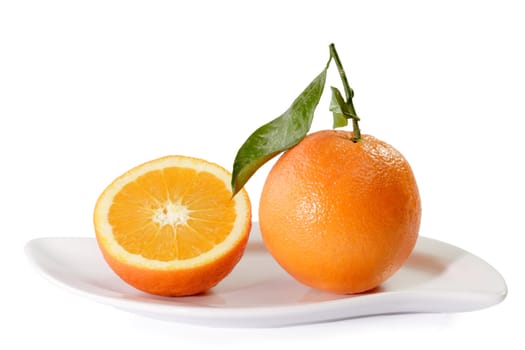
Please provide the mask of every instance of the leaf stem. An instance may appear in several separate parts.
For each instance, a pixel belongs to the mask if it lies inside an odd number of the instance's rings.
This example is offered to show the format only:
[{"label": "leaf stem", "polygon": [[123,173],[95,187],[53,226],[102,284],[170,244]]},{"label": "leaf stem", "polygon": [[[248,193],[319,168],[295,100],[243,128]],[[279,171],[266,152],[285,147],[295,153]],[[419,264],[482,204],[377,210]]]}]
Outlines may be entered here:
[{"label": "leaf stem", "polygon": [[350,87],[347,80],[346,74],[343,67],[337,52],[333,43],[331,43],[330,46],[330,54],[331,56],[334,60],[338,69],[343,85],[347,101],[351,100],[353,96],[353,91]]},{"label": "leaf stem", "polygon": [[334,44],[332,42],[329,46],[330,52],[330,57],[334,59],[341,79],[343,84],[344,89],[346,98],[346,104],[351,114],[353,130],[354,134],[351,141],[356,142],[361,141],[361,134],[360,129],[358,124],[359,118],[356,114],[352,99],[354,95],[354,92],[349,85],[344,69],[340,60]]}]

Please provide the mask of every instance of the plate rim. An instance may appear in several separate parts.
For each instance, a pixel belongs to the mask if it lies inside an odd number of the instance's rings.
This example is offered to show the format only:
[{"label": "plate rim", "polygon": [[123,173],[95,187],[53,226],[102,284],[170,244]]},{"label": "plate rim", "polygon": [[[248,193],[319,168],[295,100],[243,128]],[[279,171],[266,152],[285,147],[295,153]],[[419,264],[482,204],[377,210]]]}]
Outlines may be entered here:
[{"label": "plate rim", "polygon": [[[500,279],[503,289],[500,293],[489,293],[485,292],[433,290],[419,291],[404,290],[379,293],[365,293],[344,298],[299,304],[252,306],[219,307],[173,304],[136,299],[124,299],[109,295],[101,294],[73,286],[50,274],[38,262],[38,255],[34,252],[42,241],[73,240],[97,241],[94,237],[49,236],[31,239],[24,246],[25,253],[32,266],[48,281],[75,294],[118,309],[143,315],[172,321],[223,327],[264,327],[287,326],[308,323],[332,321],[351,318],[400,313],[429,313],[474,311],[497,305],[507,297],[508,289],[503,276],[490,264],[478,256],[451,244],[432,238],[419,235],[418,243],[426,241],[459,250],[476,258],[494,273]],[[384,299],[386,294],[394,301],[393,306],[383,312],[374,312],[372,307],[370,312],[347,312],[356,304],[360,310],[374,304],[377,299]],[[443,307],[441,302],[450,300],[455,306],[447,309]],[[262,243],[260,239],[250,237],[248,247],[256,243]],[[457,305],[458,300],[466,301],[461,308]],[[417,306],[425,302],[425,310]],[[433,301],[440,301],[439,309]],[[170,300],[169,296],[161,299],[161,301]],[[145,297],[150,296],[144,292]],[[301,320],[296,319],[301,316]]]}]

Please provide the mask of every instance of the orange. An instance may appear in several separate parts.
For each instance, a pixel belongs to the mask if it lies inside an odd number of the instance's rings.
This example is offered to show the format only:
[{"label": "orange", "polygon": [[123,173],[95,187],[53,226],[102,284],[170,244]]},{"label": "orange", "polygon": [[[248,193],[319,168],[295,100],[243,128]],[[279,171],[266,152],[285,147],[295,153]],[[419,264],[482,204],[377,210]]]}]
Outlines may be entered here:
[{"label": "orange", "polygon": [[356,143],[351,140],[353,133],[345,131],[325,130],[308,135],[300,143],[283,154],[270,171],[263,188],[260,200],[259,213],[260,227],[263,239],[269,251],[281,266],[299,281],[311,287],[331,292],[348,294],[364,292],[376,287],[396,272],[408,258],[417,240],[421,215],[421,204],[417,185],[411,168],[405,159],[398,151],[388,144],[368,135],[362,135],[362,140]]},{"label": "orange", "polygon": [[137,289],[156,295],[173,296],[191,295],[203,292],[219,283],[234,267],[243,255],[251,225],[251,205],[246,191],[240,191],[233,199],[230,185],[231,174],[220,166],[200,159],[181,156],[168,156],[139,165],[116,179],[106,188],[97,201],[94,213],[94,223],[97,241],[105,259],[118,276]]}]

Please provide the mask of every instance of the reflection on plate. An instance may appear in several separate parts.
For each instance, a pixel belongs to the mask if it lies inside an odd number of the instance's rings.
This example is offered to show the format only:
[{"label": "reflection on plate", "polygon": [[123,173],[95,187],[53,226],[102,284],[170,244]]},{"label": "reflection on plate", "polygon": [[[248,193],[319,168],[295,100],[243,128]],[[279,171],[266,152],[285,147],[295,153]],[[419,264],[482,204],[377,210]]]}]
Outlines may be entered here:
[{"label": "reflection on plate", "polygon": [[205,294],[195,296],[174,298],[153,296],[138,291],[121,281],[105,263],[93,238],[61,238],[55,237],[35,239],[27,243],[25,250],[28,258],[40,272],[52,282],[73,292],[120,309],[164,320],[221,327],[268,327],[337,320],[356,317],[395,313],[439,312],[456,312],[480,309],[499,303],[506,297],[507,289],[504,280],[496,270],[479,258],[457,247],[432,239],[420,237],[410,258],[398,272],[381,286],[370,292],[352,296],[331,294],[315,290],[299,284],[278,266],[266,250],[261,240],[258,225],[254,223],[249,243],[244,257],[231,274],[217,286]]}]

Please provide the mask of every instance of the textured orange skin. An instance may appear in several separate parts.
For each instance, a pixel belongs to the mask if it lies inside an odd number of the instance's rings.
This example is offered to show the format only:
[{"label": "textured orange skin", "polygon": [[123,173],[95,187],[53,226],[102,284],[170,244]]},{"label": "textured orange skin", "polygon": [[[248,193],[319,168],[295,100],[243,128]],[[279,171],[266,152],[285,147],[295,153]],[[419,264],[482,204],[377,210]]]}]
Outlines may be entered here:
[{"label": "textured orange skin", "polygon": [[248,225],[245,236],[230,250],[224,255],[218,258],[211,263],[189,269],[169,270],[157,270],[140,268],[128,264],[119,260],[107,253],[103,245],[99,245],[106,261],[116,274],[131,286],[148,293],[163,296],[183,296],[194,295],[205,291],[215,286],[230,273],[241,258],[244,252],[248,239],[251,226],[251,220],[248,220]]},{"label": "textured orange skin", "polygon": [[281,266],[299,281],[311,287],[331,292],[347,294],[363,292],[375,288],[395,273],[408,258],[417,240],[421,216],[421,204],[417,185],[409,164],[400,153],[391,146],[368,135],[363,135],[361,142],[354,143],[350,139],[354,134],[345,131],[325,130],[308,135],[304,140],[284,154],[276,163],[268,175],[260,199],[259,218],[262,237],[269,251]]}]

